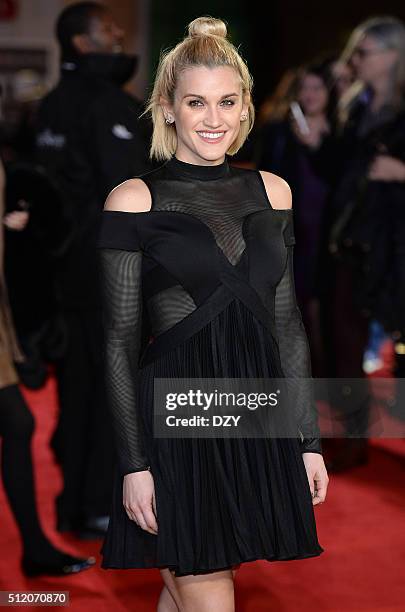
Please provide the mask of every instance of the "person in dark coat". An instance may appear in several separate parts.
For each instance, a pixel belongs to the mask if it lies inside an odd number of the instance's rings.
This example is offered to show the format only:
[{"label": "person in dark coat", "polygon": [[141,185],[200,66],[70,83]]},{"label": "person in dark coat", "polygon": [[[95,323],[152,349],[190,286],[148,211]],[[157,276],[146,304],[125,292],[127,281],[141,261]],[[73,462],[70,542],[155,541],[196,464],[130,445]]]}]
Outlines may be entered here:
[{"label": "person in dark coat", "polygon": [[325,215],[323,254],[319,279],[319,289],[324,307],[325,338],[328,342],[329,376],[358,379],[348,395],[348,385],[343,384],[334,397],[345,431],[345,440],[327,463],[329,471],[339,471],[366,462],[368,454],[367,438],[370,424],[370,391],[363,368],[363,358],[369,335],[370,319],[379,321],[394,339],[397,353],[397,376],[403,369],[401,361],[405,339],[405,46],[405,25],[393,16],[369,19],[355,29],[343,54],[351,62],[357,78],[341,105],[340,135],[332,145],[328,142],[321,154],[322,164],[334,171],[335,179],[332,186],[333,197]]},{"label": "person in dark coat", "polygon": [[60,419],[52,442],[63,470],[64,488],[57,500],[58,529],[62,531],[75,529],[85,537],[102,535],[107,526],[112,482],[113,451],[108,413],[106,409],[102,355],[102,328],[95,243],[103,204],[108,193],[121,182],[150,169],[147,153],[149,130],[146,120],[139,119],[142,103],[121,88],[135,72],[138,57],[123,53],[121,47],[123,32],[115,23],[108,9],[97,2],[82,2],[65,8],[57,20],[56,32],[61,51],[61,75],[59,83],[43,100],[38,110],[36,130],[37,160],[58,183],[64,195],[72,231],[69,249],[60,261],[57,280],[58,294],[68,334],[67,348],[56,369],[60,404]]}]

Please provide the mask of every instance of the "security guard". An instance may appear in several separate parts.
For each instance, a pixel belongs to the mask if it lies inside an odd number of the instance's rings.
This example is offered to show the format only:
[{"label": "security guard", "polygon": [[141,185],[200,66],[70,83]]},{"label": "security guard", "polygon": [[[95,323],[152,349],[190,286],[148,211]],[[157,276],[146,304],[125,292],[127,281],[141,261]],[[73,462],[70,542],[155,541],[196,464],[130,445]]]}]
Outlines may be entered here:
[{"label": "security guard", "polygon": [[64,488],[57,500],[57,526],[59,531],[74,530],[83,538],[101,536],[107,527],[113,472],[113,446],[111,440],[111,424],[105,397],[102,355],[102,324],[99,297],[96,240],[103,204],[110,190],[123,181],[151,169],[148,160],[149,123],[139,117],[142,111],[141,103],[122,89],[122,85],[133,75],[137,65],[137,57],[123,53],[121,47],[123,32],[116,24],[106,6],[94,2],[82,2],[66,8],[58,18],[56,32],[61,51],[61,77],[59,83],[43,100],[38,111],[36,139],[38,161],[58,183],[64,197],[72,232],[70,245],[57,271],[57,283],[60,302],[67,328],[68,342],[64,356],[56,365],[60,410],[59,422],[52,443],[63,472]]}]

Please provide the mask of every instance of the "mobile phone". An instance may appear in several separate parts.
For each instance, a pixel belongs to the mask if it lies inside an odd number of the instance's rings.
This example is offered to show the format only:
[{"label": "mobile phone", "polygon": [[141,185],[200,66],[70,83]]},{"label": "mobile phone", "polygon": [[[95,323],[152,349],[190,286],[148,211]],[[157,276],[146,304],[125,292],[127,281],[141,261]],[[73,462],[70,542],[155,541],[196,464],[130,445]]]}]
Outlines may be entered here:
[{"label": "mobile phone", "polygon": [[290,103],[290,108],[294,118],[298,126],[300,131],[304,134],[309,134],[310,132],[309,127],[304,114],[299,104],[295,101]]}]

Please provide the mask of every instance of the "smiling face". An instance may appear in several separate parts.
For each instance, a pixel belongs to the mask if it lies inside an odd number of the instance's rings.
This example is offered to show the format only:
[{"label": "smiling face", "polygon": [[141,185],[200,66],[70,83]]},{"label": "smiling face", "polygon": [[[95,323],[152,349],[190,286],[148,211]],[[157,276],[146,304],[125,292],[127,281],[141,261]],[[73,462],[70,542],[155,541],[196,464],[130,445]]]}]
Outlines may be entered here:
[{"label": "smiling face", "polygon": [[240,78],[236,70],[228,66],[209,68],[202,66],[186,68],[180,75],[175,93],[174,103],[171,105],[162,99],[161,104],[166,118],[174,119],[174,125],[169,129],[176,129],[177,137],[177,148],[175,154],[178,159],[192,164],[207,165],[219,164],[223,162],[227,151],[236,138],[240,129],[241,117],[248,115],[248,99],[242,100],[242,88]]}]

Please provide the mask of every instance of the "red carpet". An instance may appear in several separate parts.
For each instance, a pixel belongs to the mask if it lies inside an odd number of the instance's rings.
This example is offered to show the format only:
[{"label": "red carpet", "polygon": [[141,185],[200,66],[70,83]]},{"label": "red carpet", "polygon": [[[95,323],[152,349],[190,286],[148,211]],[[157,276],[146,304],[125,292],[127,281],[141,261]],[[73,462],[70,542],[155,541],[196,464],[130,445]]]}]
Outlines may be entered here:
[{"label": "red carpet", "polygon": [[[405,608],[405,583],[404,578],[405,556],[405,440],[371,440],[371,462],[344,475],[331,475],[327,500],[315,509],[317,520],[319,540],[325,551],[319,558],[273,563],[262,561],[243,564],[236,577],[237,612],[301,611],[340,612],[403,612]],[[122,612],[126,611],[151,612],[155,610],[161,586],[159,570],[102,570],[98,565],[73,577],[37,579],[25,579],[18,568],[21,552],[16,525],[5,501],[4,491],[0,483],[0,504],[2,519],[0,538],[0,590],[65,590],[70,592],[70,611]],[[54,499],[61,486],[61,477],[48,445],[56,421],[57,411],[54,380],[50,379],[45,388],[37,392],[23,390],[36,419],[36,431],[33,442],[37,485],[42,523],[51,539],[73,553],[94,554],[100,562],[100,541],[83,543],[57,533],[55,529]]]}]

